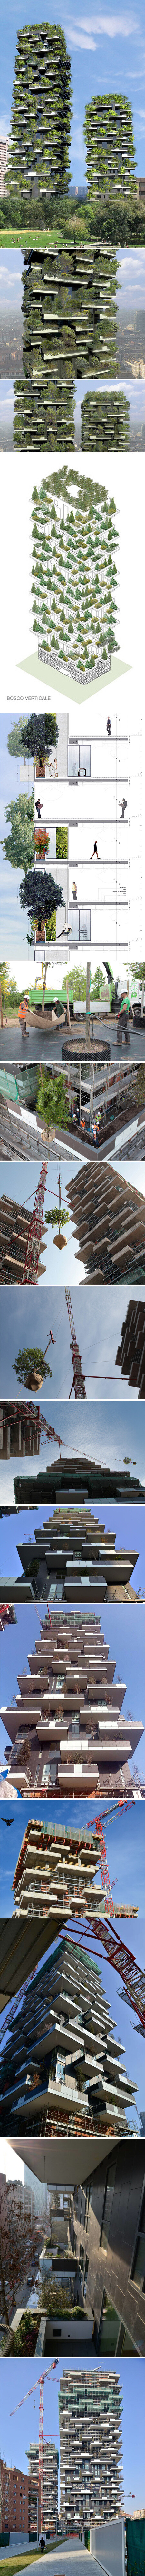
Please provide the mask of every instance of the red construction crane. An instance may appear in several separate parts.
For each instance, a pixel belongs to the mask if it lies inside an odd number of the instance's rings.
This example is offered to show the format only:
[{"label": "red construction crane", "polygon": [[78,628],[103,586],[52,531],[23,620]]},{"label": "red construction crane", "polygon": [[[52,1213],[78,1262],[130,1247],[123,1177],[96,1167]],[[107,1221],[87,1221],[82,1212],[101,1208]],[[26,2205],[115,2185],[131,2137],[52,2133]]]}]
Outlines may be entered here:
[{"label": "red construction crane", "polygon": [[81,1358],[79,1353],[79,1349],[76,1338],[71,1301],[70,1290],[65,1287],[65,1293],[71,1330],[71,1346],[73,1366],[73,1374],[72,1387],[70,1391],[70,1396],[74,1386],[75,1397],[86,1401],[86,1396],[85,1381],[82,1369]]},{"label": "red construction crane", "polygon": [[[91,1935],[100,1940],[106,1950],[110,1965],[119,1971],[126,1994],[126,2001],[133,2006],[137,2015],[141,2030],[145,2032],[145,1980],[143,1972],[139,1967],[132,1953],[128,1951],[116,1928],[101,1918],[101,1923],[95,1918],[91,1923]],[[84,1929],[87,1938],[90,1927],[89,1918],[87,1923],[85,1918],[85,1926],[79,1925],[79,1942],[84,1936]],[[115,1912],[112,1905],[112,1912]]]},{"label": "red construction crane", "polygon": [[51,2363],[48,2371],[43,2372],[33,2384],[20,2401],[18,2401],[18,2406],[11,2410],[11,2418],[18,2411],[20,2407],[30,2396],[33,2392],[35,2388],[40,2387],[39,2420],[39,2475],[41,2494],[41,2535],[43,2531],[43,2413],[44,2391],[44,2383],[46,2378],[48,2380],[52,2372],[56,2369],[58,2362],[58,2355]]},{"label": "red construction crane", "polygon": [[23,1274],[23,1283],[26,1281],[34,1282],[38,1275],[39,1259],[41,1239],[43,1216],[43,1211],[47,1173],[47,1161],[43,1162],[35,1197],[33,1213],[30,1218],[24,1267]]}]

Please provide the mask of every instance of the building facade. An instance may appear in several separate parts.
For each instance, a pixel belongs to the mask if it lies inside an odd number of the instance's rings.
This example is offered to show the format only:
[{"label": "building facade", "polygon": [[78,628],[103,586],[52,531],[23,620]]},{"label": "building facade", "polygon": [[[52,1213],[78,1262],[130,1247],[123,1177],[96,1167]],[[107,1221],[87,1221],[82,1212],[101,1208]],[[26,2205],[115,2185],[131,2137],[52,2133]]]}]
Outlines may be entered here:
[{"label": "building facade", "polygon": [[67,51],[63,28],[45,21],[41,25],[41,45],[37,24],[18,30],[15,64],[8,160],[8,186],[17,199],[24,196],[26,215],[28,206],[40,196],[44,213],[47,197],[55,196],[61,191],[62,196],[68,190],[71,111],[71,70],[70,57]]},{"label": "building facade", "polygon": [[[42,2491],[43,2515],[43,2528],[46,2532],[50,2531],[51,2536],[55,2536],[57,2527],[58,2515],[58,2476],[59,2454],[54,2443],[47,2442],[43,2440],[43,2456]],[[36,2491],[39,2478],[39,2442],[31,2441],[29,2449],[29,2469],[31,2478],[36,2479]],[[31,2487],[30,2530],[33,2529],[33,2492]]]},{"label": "building facade", "polygon": [[16,1401],[5,1398],[4,1403],[0,1402],[0,1450],[1,1456],[6,1457],[21,1455],[30,1454],[37,1456],[40,1454],[41,1427],[40,1414],[40,1407],[22,1398]]},{"label": "building facade", "polygon": [[110,94],[94,96],[86,107],[84,129],[86,152],[86,162],[87,184],[91,197],[114,195],[114,191],[122,199],[134,196],[136,188],[135,163],[135,154],[131,105],[124,95]]},{"label": "building facade", "polygon": [[121,1278],[141,1281],[145,1281],[145,1233],[143,1196],[128,1178],[125,1179],[99,1155],[99,1172],[91,1160],[89,1168],[83,1165],[83,1171],[79,1170],[76,1178],[67,1183],[67,1194],[74,1223],[74,1233],[79,1243],[79,1252],[75,1257],[81,1259],[86,1268],[86,1278],[97,1283],[114,1281],[119,1283]]},{"label": "building facade", "polygon": [[137,1301],[130,1299],[125,1321],[122,1325],[121,1340],[116,1356],[116,1365],[120,1365],[122,1375],[128,1375],[128,1383],[138,1389],[138,1396],[143,1399],[145,1395],[145,1309],[144,1302],[140,1300]]},{"label": "building facade", "polygon": [[95,389],[86,394],[81,405],[81,446],[82,450],[108,451],[129,449],[129,431],[130,419],[129,402],[121,389],[110,392],[102,389],[100,393]]},{"label": "building facade", "polygon": [[[139,1501],[144,1493],[144,1488],[139,1478],[125,1466],[121,1469],[102,1467],[98,1461],[91,1460],[86,1453],[77,1457],[75,1452],[70,1452],[67,1457],[59,1460],[45,1469],[42,1465],[35,1478],[35,1472],[25,1479],[25,1469],[14,1477],[15,1503],[25,1505],[52,1502],[65,1504],[87,1502],[93,1498],[105,1499],[124,1501]],[[98,1585],[99,1598],[105,1598],[101,1580],[101,1592]],[[62,1598],[62,1593],[57,1590],[52,1597]],[[0,1426],[1,1424],[1,1413],[6,1414],[6,1406],[0,1409]],[[28,1447],[33,1447],[31,1423],[31,1435]],[[33,1567],[35,1583],[35,1556],[33,1552]],[[41,1435],[41,1420],[39,1426],[39,1448]],[[13,1437],[13,1454],[15,1454],[15,1441]],[[38,1443],[36,1438],[34,1445],[36,1452]],[[68,1534],[66,1521],[66,1539]],[[17,1440],[17,1448],[21,1445]]]},{"label": "building facade", "polygon": [[95,2344],[102,2355],[105,2350],[126,2354],[132,2352],[143,2354],[145,2349],[144,2297],[145,2259],[144,2228],[145,2210],[145,2160],[143,2143],[139,2140],[131,2144],[122,2140],[111,2152],[83,2186],[77,2185],[71,2197],[69,2216],[69,2231],[68,2240],[77,2259],[81,2293],[86,2316],[93,2315],[95,2322]]},{"label": "building facade", "polygon": [[33,629],[36,634],[42,658],[52,659],[55,667],[58,662],[83,681],[95,674],[97,667],[110,667],[110,653],[116,646],[116,607],[115,600],[117,583],[116,556],[117,547],[116,512],[114,501],[109,502],[107,491],[77,474],[77,469],[66,468],[43,481],[38,490],[35,484],[32,499],[32,599]]},{"label": "building facade", "polygon": [[[41,1638],[28,1658],[29,1672],[18,1673],[18,1698],[7,1709],[8,1744],[5,1748],[8,1764],[9,1785],[18,1786],[22,1798],[31,1793],[33,1799],[70,1796],[76,1799],[81,1795],[123,1794],[133,1797],[132,1756],[136,1753],[143,1730],[141,1711],[136,1721],[130,1719],[128,1726],[124,1709],[125,1683],[115,1679],[115,1661],[110,1656],[100,1619],[95,1610],[87,1617],[87,1611],[62,1610],[58,1603],[57,1613],[51,1603],[51,1627],[48,1613],[41,1623]],[[42,1580],[41,1560],[39,1560],[40,1597]],[[1,1709],[2,1723],[6,1724],[6,1712]],[[46,1578],[48,1586],[48,1567],[46,1562]]]},{"label": "building facade", "polygon": [[41,1242],[46,1242],[45,1226],[41,1216],[35,1236],[35,1213],[34,1217],[34,1237],[32,1233],[32,1224],[29,1201],[28,1207],[3,1193],[0,1203],[0,1276],[1,1284],[22,1284],[27,1274],[26,1266],[28,1257],[28,1283],[31,1282],[31,1266],[29,1269],[30,1251],[30,1243],[32,1252],[33,1268],[33,1285],[46,1269],[46,1263],[40,1259]]},{"label": "building facade", "polygon": [[5,175],[7,167],[8,158],[9,140],[8,136],[0,138],[0,199],[5,197]]},{"label": "building facade", "polygon": [[[8,2466],[7,2462],[1,2459],[1,2512],[0,2519],[1,2541],[9,2541],[10,2532],[27,2535],[31,2527],[31,2510],[34,2515],[34,2509],[31,2497],[31,2483],[30,2474],[14,2466]],[[36,2500],[35,2530],[37,2534],[37,2498]],[[39,2507],[39,2532],[40,2530],[40,2505]]]},{"label": "building facade", "polygon": [[33,1824],[29,1819],[21,1845],[14,1875],[13,1888],[16,1911],[30,1917],[34,1914],[38,1919],[43,1920],[43,1914],[48,1920],[48,1926],[53,1914],[54,1929],[62,1928],[63,1920],[67,1923],[69,1915],[73,1919],[86,1916],[93,1922],[93,1918],[105,1912],[105,1898],[102,1884],[100,1868],[101,1834],[96,1847],[95,1836],[90,1836],[90,1842],[82,1829],[78,1835],[75,1829],[48,1828],[36,1820]]},{"label": "building facade", "polygon": [[37,248],[37,242],[35,248],[25,250],[23,273],[23,364],[26,377],[44,378],[55,379],[62,393],[62,383],[71,389],[71,380],[88,372],[95,373],[101,362],[101,374],[104,362],[112,373],[116,359],[116,297],[118,266],[115,251],[96,244],[71,246]]},{"label": "building facade", "polygon": [[2,2052],[1,2083],[1,2135],[5,2134],[7,2123],[9,2135],[59,2136],[79,2138],[109,2135],[113,2136],[134,2134],[134,2088],[123,2064],[124,2053],[117,2039],[103,1987],[101,1974],[89,1953],[72,1934],[63,1934],[54,1951],[30,1983],[19,2013],[11,2015],[11,2032]]},{"label": "building facade", "polygon": [[80,2369],[76,2374],[64,2370],[60,2385],[59,2408],[60,2443],[60,2511],[63,2518],[66,2536],[73,2531],[80,2536],[82,2526],[88,2526],[91,2522],[113,2520],[122,2509],[123,2501],[123,2462],[122,2458],[121,2391],[119,2375],[97,2369],[86,2373]]}]

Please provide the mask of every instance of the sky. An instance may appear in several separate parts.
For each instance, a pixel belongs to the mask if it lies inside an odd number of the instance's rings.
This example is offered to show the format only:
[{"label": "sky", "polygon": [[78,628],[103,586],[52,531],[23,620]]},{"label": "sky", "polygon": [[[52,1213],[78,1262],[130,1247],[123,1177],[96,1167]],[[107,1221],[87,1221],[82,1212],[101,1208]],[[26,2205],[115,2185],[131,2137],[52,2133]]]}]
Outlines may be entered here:
[{"label": "sky", "polygon": [[[144,25],[143,0],[139,0],[139,9],[137,13],[136,0],[128,0],[128,5],[120,5],[96,8],[93,3],[90,12],[84,7],[77,6],[77,0],[72,1],[72,10],[66,0],[61,16],[68,49],[71,57],[73,104],[73,117],[71,137],[71,179],[76,185],[85,184],[86,174],[83,123],[86,103],[96,94],[122,92],[129,98],[132,108],[137,170],[144,173],[144,141],[145,125],[143,79],[144,61]],[[8,0],[7,25],[7,49],[5,41],[5,13],[3,9],[1,33],[1,134],[8,132],[11,112],[13,79],[17,30],[24,22],[22,0],[17,11],[16,0]],[[61,0],[51,0],[51,25],[60,23],[59,10]],[[34,13],[33,0],[26,0],[25,25],[33,24]],[[37,23],[41,25],[41,0],[38,0]],[[44,0],[44,21],[47,20],[47,6]]]},{"label": "sky", "polygon": [[[114,1681],[121,1680],[126,1686],[123,1707],[126,1719],[130,1710],[134,1719],[140,1717],[144,1725],[145,1667],[145,1620],[144,1605],[132,1603],[132,1615],[130,1619],[130,1604],[109,1603],[101,1607],[100,1616],[101,1631],[109,1647],[109,1654],[115,1664]],[[1,1658],[1,1706],[5,1710],[4,1724],[0,1718],[0,1758],[3,1763],[5,1741],[8,1741],[7,1706],[18,1694],[18,1674],[29,1670],[28,1656],[41,1636],[41,1626],[45,1612],[42,1604],[17,1602],[16,1609],[17,1625],[1,1632],[0,1648]],[[144,1553],[144,1511],[133,1507],[130,1511],[115,1508],[115,1526],[117,1538],[128,1545],[128,1522],[132,1545],[139,1548],[139,1556],[135,1579],[138,1586],[138,1577],[143,1575]],[[17,1553],[18,1535],[20,1544],[24,1535],[28,1536],[27,1514],[19,1514],[19,1533],[17,1519],[9,1520],[9,1531],[1,1521],[1,1560],[3,1565],[7,1536],[7,1552],[9,1571],[18,1570],[19,1560]],[[114,1515],[112,1505],[108,1510],[103,1507],[101,1516],[105,1522],[105,1527],[114,1527]],[[144,1766],[144,1747],[143,1738],[138,1748],[137,1761],[141,1778]],[[77,1815],[79,1822],[85,1821],[86,1807],[84,1802],[77,1801]],[[30,1538],[35,1526],[36,1514],[29,1513],[29,1532]],[[69,1820],[74,1822],[74,1802],[69,1801]],[[65,1820],[66,1806],[63,1800],[61,1806]],[[40,1521],[43,1527],[44,1514],[40,1510]],[[113,1818],[113,1834],[112,1859],[114,1848],[114,1822]],[[49,1804],[47,1800],[47,1819],[49,1811]],[[87,1806],[87,1818],[89,1813],[89,1800]],[[135,1811],[131,1807],[130,1816]],[[90,1819],[92,1810],[90,1801]]]},{"label": "sky", "polygon": [[[129,1460],[130,1467],[139,1478],[143,1487],[145,1483],[144,1426],[144,1405],[136,1401],[130,1406],[128,1395],[125,1401],[106,1400],[105,1406],[99,1401],[96,1407],[92,1401],[88,1401],[87,1416],[82,1415],[82,1403],[73,1404],[73,1422],[71,1416],[69,1401],[65,1403],[60,1400],[56,1410],[55,1401],[50,1390],[49,1400],[41,1394],[41,1412],[57,1432],[67,1455],[81,1455],[90,1457],[96,1461],[96,1452],[98,1460],[102,1465],[109,1464],[111,1470],[122,1468],[125,1459]],[[11,1456],[9,1460],[2,1458],[0,1466],[0,1510],[8,1503],[9,1508],[14,1499],[14,1478],[19,1469],[19,1459]],[[54,1444],[50,1437],[48,1453],[47,1439],[44,1431],[43,1446],[41,1441],[40,1456],[35,1458],[35,1475],[39,1474],[41,1463],[45,1471],[54,1458]],[[25,1477],[30,1473],[30,1458],[26,1454],[24,1462]],[[7,1534],[5,1529],[5,1561],[7,1549]],[[137,1569],[137,1584],[140,1579]],[[97,1484],[97,1462],[96,1464],[96,1486]],[[115,1506],[115,1526],[116,1524],[116,1504]],[[21,1465],[23,1472],[23,1459]]]},{"label": "sky", "polygon": [[[114,1813],[112,1809],[110,1800],[104,1827],[108,1866],[114,1904],[137,1904],[139,1915],[143,1920],[145,1907],[145,1810],[143,1800]],[[7,1845],[6,1805],[1,1804],[0,1817],[0,1862],[1,1916],[6,1913],[9,1918],[14,1914],[15,1904],[13,1889],[13,1880],[21,1845],[28,1822],[34,1815],[33,1801],[19,1800],[11,1811],[10,1840]],[[74,1802],[62,1800],[58,1808],[58,1801],[54,1800],[52,1814],[52,1803],[37,1800],[36,1821],[45,1823],[48,1829],[60,1831],[73,1827],[78,1833],[81,1825],[87,1834],[90,1826],[95,1832],[95,1815],[93,1821],[91,1801],[77,1802],[77,1811],[75,1816]],[[99,1801],[99,1818],[103,1817],[105,1810],[105,1801]],[[134,1923],[132,1922],[131,1932],[132,1950],[134,1950]],[[128,1922],[122,1936],[128,1941]],[[98,1856],[98,1871],[100,1879],[99,1854]],[[96,1847],[96,1871],[97,1869],[97,1845]]]},{"label": "sky", "polygon": [[[74,1414],[73,1365],[71,1346],[71,1330],[64,1287],[70,1284],[73,1291],[73,1320],[84,1374],[87,1401],[118,1397],[122,1407],[126,1393],[131,1411],[134,1398],[134,1390],[122,1376],[120,1366],[116,1367],[116,1357],[122,1329],[128,1310],[129,1294],[128,1285],[96,1287],[86,1282],[85,1269],[77,1254],[76,1238],[71,1236],[71,1226],[67,1219],[66,1172],[64,1163],[63,1168],[62,1208],[66,1208],[66,1224],[62,1230],[67,1239],[61,1252],[56,1248],[54,1238],[57,1231],[57,1220],[46,1230],[46,1259],[44,1238],[42,1239],[41,1258],[44,1263],[44,1275],[33,1288],[26,1285],[1,1287],[1,1397],[6,1394],[14,1398],[22,1389],[21,1366],[18,1379],[15,1363],[19,1352],[26,1348],[42,1348],[43,1355],[48,1356],[48,1374],[43,1383],[43,1397],[49,1404],[49,1390],[53,1401],[71,1399]],[[10,1181],[14,1202],[20,1201],[32,1211],[34,1203],[34,1186],[32,1181],[32,1194],[26,1198],[27,1180],[26,1166],[16,1164],[15,1175],[10,1165],[2,1168],[2,1192],[8,1192]],[[49,1187],[45,1193],[46,1206],[58,1207],[57,1165],[51,1165],[52,1183],[49,1169]],[[139,1166],[137,1162],[135,1169],[134,1186],[139,1186]],[[143,1285],[140,1289],[140,1299],[145,1310],[144,1290]],[[49,1343],[50,1329],[54,1337],[54,1344]],[[81,1305],[80,1287],[82,1283],[84,1292]],[[137,1394],[137,1407],[140,1413],[140,1400]],[[135,1302],[137,1292],[132,1290]]]},{"label": "sky", "polygon": [[[122,2433],[125,2503],[131,2511],[144,2505],[145,2497],[144,2457],[144,2364],[142,2360],[122,2360],[120,2367],[113,2357],[113,2371],[119,2372],[120,2386],[123,2397]],[[26,2469],[26,2456],[30,2439],[38,2440],[39,2432],[39,2361],[35,2363],[35,2375],[36,2387],[38,2379],[38,2397],[35,2391],[35,2428],[34,2424],[34,2397],[29,2396],[25,2406],[25,2413],[19,2411],[13,2418],[11,2412],[14,2403],[19,2408],[20,2373],[18,2359],[15,2358],[15,2394],[14,2384],[13,2359],[7,2360],[7,2454],[9,2464]],[[46,2392],[44,2371],[44,2439],[54,2440],[60,2454],[58,2395],[62,2373],[61,2364],[58,2363],[55,2374],[48,2384],[46,2374]],[[5,2373],[1,2366],[1,2452],[5,2456],[6,2431],[5,2414]],[[26,2388],[30,2393],[30,2360],[21,2359],[21,2397],[25,2396]],[[99,2371],[112,2371],[112,2359],[103,2362],[99,2356]],[[128,2487],[128,2477],[131,2490],[131,2503],[129,2508]],[[89,2359],[89,2371],[95,2367],[90,2354]],[[86,2372],[86,2361],[81,2360],[81,2370]],[[73,2364],[73,2372],[77,2371],[79,2365],[76,2360]],[[65,2366],[68,2371],[70,2366],[67,2354]]]}]

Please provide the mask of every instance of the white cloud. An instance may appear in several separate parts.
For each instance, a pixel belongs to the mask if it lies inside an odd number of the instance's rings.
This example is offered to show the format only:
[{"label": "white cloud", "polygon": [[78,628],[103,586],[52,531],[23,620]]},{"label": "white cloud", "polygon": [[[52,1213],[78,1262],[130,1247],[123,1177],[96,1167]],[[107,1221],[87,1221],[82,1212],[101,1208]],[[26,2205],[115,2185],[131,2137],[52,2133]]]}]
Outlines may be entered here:
[{"label": "white cloud", "polygon": [[73,21],[72,25],[69,24],[68,31],[69,39],[76,45],[90,46],[91,50],[95,50],[95,38],[105,34],[110,40],[119,35],[126,39],[132,34],[138,33],[138,22],[134,15],[125,12],[124,16],[120,13],[113,13],[107,14],[99,13],[93,18],[82,16]]}]

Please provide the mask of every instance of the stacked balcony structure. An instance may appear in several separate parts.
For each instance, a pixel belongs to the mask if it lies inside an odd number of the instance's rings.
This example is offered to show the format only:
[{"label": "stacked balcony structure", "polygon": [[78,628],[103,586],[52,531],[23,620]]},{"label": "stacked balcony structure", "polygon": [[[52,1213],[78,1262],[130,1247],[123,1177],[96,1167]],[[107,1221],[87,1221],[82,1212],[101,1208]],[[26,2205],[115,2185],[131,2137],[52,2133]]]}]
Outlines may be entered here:
[{"label": "stacked balcony structure", "polygon": [[[91,1922],[105,1912],[105,1894],[103,1890],[99,1860],[101,1845],[101,1833],[99,1846],[99,1834],[96,1842],[95,1837],[81,1829],[79,1834],[75,1828],[49,1827],[36,1819],[28,1821],[21,1845],[14,1875],[13,1886],[14,1899],[17,1917],[37,1918],[38,1923],[48,1919],[48,1935],[49,1939],[68,1922],[68,1917],[78,1921],[85,1917]],[[55,1930],[52,1935],[52,1922]]]},{"label": "stacked balcony structure", "polygon": [[116,302],[117,262],[113,251],[93,246],[63,246],[38,250],[36,242],[35,248],[24,253],[22,312],[23,310],[23,381],[15,381],[14,426],[14,445],[39,448],[75,448],[75,378],[101,370],[116,371]]},{"label": "stacked balcony structure", "polygon": [[60,2440],[60,2508],[63,2519],[67,2541],[73,2530],[80,2540],[82,2528],[88,2530],[90,2524],[106,2524],[121,2515],[123,2502],[123,2473],[121,2417],[122,2401],[120,2379],[117,2373],[94,2370],[85,2372],[80,2369],[75,2375],[64,2370],[60,2383],[59,2410]]},{"label": "stacked balcony structure", "polygon": [[[144,1730],[140,1712],[136,1720],[126,1718],[124,1706],[126,1684],[115,1678],[115,1661],[110,1656],[99,1615],[93,1610],[87,1615],[87,1610],[62,1610],[59,1602],[56,1612],[51,1598],[51,1625],[48,1611],[41,1623],[41,1637],[28,1657],[29,1672],[18,1673],[18,1697],[0,1714],[5,1728],[7,1719],[8,1741],[5,1745],[9,1784],[17,1788],[23,1799],[30,1793],[34,1800],[50,1798],[79,1797],[124,1794],[133,1799],[132,1757],[136,1754]],[[122,1577],[122,1588],[135,1565],[135,1554],[129,1549],[118,1569]],[[41,1587],[44,1576],[44,1563],[40,1555],[40,1535],[36,1543],[37,1581]],[[49,1581],[46,1530],[46,1550],[45,1565],[47,1586]],[[22,1562],[29,1561],[29,1547],[22,1550]],[[35,1562],[31,1544],[30,1563]],[[44,1551],[45,1532],[41,1543]]]},{"label": "stacked balcony structure", "polygon": [[38,638],[38,652],[40,660],[48,662],[55,668],[65,669],[83,685],[93,677],[110,669],[111,652],[116,650],[116,594],[117,582],[116,559],[117,538],[116,527],[116,507],[113,499],[109,501],[106,489],[71,468],[63,467],[54,475],[43,480],[38,490],[34,485],[32,500],[32,589],[33,629]]},{"label": "stacked balcony structure", "polygon": [[140,1399],[145,1398],[145,1304],[141,1300],[137,1301],[130,1299],[126,1317],[122,1324],[121,1335],[121,1341],[116,1356],[116,1365],[120,1365],[122,1376],[127,1373],[129,1385],[137,1387]]},{"label": "stacked balcony structure", "polygon": [[81,450],[86,451],[120,451],[129,450],[130,440],[130,417],[129,402],[123,392],[122,388],[104,391],[94,387],[93,391],[87,391],[81,405]]},{"label": "stacked balcony structure", "polygon": [[[1,1284],[22,1284],[26,1274],[27,1251],[29,1255],[30,1225],[30,1200],[28,1207],[3,1193],[0,1203],[0,1280]],[[33,1241],[33,1286],[38,1278],[42,1277],[46,1269],[46,1263],[40,1259],[40,1250],[37,1246],[44,1242],[46,1246],[46,1233],[42,1216],[39,1221],[39,1228]]]},{"label": "stacked balcony structure", "polygon": [[90,103],[86,105],[84,131],[86,150],[87,188],[92,201],[100,197],[119,197],[121,204],[126,200],[134,199],[136,191],[135,156],[131,106],[129,100],[122,94],[107,94],[93,96]]},{"label": "stacked balcony structure", "polygon": [[60,25],[50,24],[46,21],[41,23],[41,42],[39,24],[18,30],[14,77],[11,123],[8,151],[7,174],[7,188],[16,200],[18,214],[19,199],[24,199],[26,221],[32,204],[41,199],[41,214],[45,213],[47,198],[68,193],[71,110],[71,68],[70,57],[67,52],[64,32]]},{"label": "stacked balcony structure", "polygon": [[102,1984],[101,1974],[89,1953],[89,1932],[85,1949],[71,1931],[62,1936],[28,1987],[19,2012],[12,2009],[10,2033],[2,2049],[1,2082],[1,2134],[15,2135],[78,2138],[100,2135],[128,2135],[134,2128],[134,2088],[123,2063],[124,2051],[114,2033],[114,2026]]},{"label": "stacked balcony structure", "polygon": [[74,1231],[79,1241],[79,1248],[76,1252],[76,1260],[81,1258],[86,1268],[86,1278],[96,1284],[103,1282],[119,1282],[121,1278],[144,1282],[145,1278],[145,1218],[143,1194],[127,1179],[123,1177],[100,1155],[98,1172],[91,1158],[89,1169],[85,1167],[67,1185],[67,1193],[71,1208],[71,1214],[74,1219]]}]

